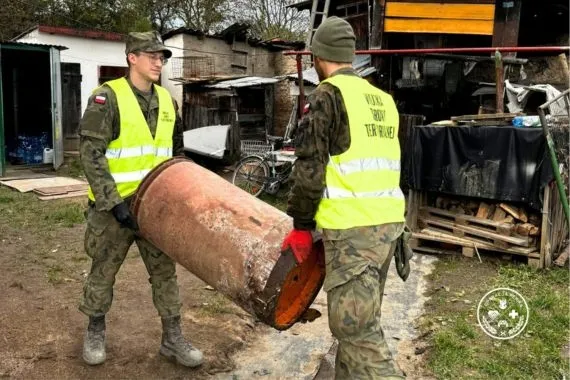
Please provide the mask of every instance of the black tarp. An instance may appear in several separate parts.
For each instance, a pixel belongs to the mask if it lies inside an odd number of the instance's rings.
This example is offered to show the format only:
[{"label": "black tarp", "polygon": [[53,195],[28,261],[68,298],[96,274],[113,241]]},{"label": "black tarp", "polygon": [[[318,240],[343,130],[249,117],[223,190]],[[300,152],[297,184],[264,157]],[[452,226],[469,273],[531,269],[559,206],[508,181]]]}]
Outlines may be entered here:
[{"label": "black tarp", "polygon": [[444,193],[453,195],[482,198],[508,202],[522,202],[539,212],[542,204],[542,192],[544,185],[554,179],[542,128],[486,127],[458,127],[416,126],[412,130],[406,149],[406,156],[404,164],[404,174],[411,189]]}]

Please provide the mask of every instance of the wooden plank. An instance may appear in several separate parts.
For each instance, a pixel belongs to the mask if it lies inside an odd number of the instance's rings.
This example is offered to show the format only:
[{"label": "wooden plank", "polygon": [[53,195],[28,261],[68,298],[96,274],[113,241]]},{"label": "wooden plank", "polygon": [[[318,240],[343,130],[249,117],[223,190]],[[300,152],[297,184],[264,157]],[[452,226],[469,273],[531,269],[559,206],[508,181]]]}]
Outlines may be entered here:
[{"label": "wooden plank", "polygon": [[[518,46],[520,20],[521,14],[522,0],[512,0],[510,1],[497,1],[497,5],[495,9],[492,45],[493,47],[508,46]],[[503,56],[515,56],[517,53],[504,53]]]},{"label": "wooden plank", "polygon": [[459,34],[482,35],[492,35],[493,31],[493,21],[477,20],[440,19],[414,19],[392,18],[385,18],[385,32],[408,33],[434,33]]},{"label": "wooden plank", "polygon": [[465,225],[460,225],[440,219],[433,218],[431,219],[423,219],[423,222],[430,226],[435,226],[447,228],[453,231],[458,231],[462,232],[460,236],[465,236],[465,234],[475,235],[471,239],[478,237],[491,240],[495,244],[500,246],[503,248],[507,248],[506,243],[524,247],[528,247],[531,245],[529,239],[518,238],[510,236],[506,236],[478,228]]},{"label": "wooden plank", "polygon": [[460,4],[426,3],[398,2],[393,2],[389,1],[386,5],[386,17],[416,18],[439,19],[479,20],[494,20],[495,14],[495,6],[492,4]]},{"label": "wooden plank", "polygon": [[547,246],[546,246],[550,239],[550,230],[549,219],[550,201],[551,189],[548,183],[544,188],[542,215],[541,237],[540,246],[540,260],[538,263],[538,268],[543,268],[545,262],[544,258],[546,254]]},{"label": "wooden plank", "polygon": [[431,228],[427,228],[419,232],[414,232],[411,236],[415,238],[435,241],[463,246],[472,247],[477,246],[478,249],[522,255],[530,257],[538,257],[539,255],[535,247],[527,248],[517,247],[513,247],[506,249],[500,248],[492,245],[481,243],[477,243],[466,239],[460,238],[444,233],[442,233]]},{"label": "wooden plank", "polygon": [[76,191],[87,191],[89,185],[85,183],[86,184],[80,184],[64,186],[58,186],[35,189],[34,188],[33,192],[39,195],[44,196],[57,195],[64,194]]},{"label": "wooden plank", "polygon": [[458,253],[458,252],[446,249],[441,248],[422,245],[421,246],[420,240],[416,239],[410,239],[409,244],[411,249],[415,252],[421,252],[435,254],[451,254],[453,255]]},{"label": "wooden plank", "polygon": [[45,201],[51,200],[68,198],[77,197],[86,197],[87,195],[87,191],[73,191],[75,192],[71,192],[64,194],[45,196],[38,196],[38,199]]},{"label": "wooden plank", "polygon": [[566,263],[569,258],[570,254],[570,246],[567,246],[563,248],[561,252],[562,252],[554,262],[554,264],[560,267],[566,266],[565,265]]},{"label": "wooden plank", "polygon": [[83,184],[86,182],[79,180],[75,179],[66,177],[49,177],[47,178],[42,178],[19,180],[4,181],[0,181],[0,185],[1,184],[25,193],[31,191],[35,189],[48,187],[61,186],[74,185],[79,184]]},{"label": "wooden plank", "polygon": [[458,4],[456,3],[465,4],[495,4],[496,0],[388,0],[389,2],[398,3],[441,3]]},{"label": "wooden plank", "polygon": [[550,243],[547,243],[545,247],[544,266],[544,268],[550,268],[552,265],[552,254],[551,247]]},{"label": "wooden plank", "polygon": [[472,121],[487,120],[500,120],[504,119],[513,118],[522,114],[520,113],[510,113],[500,114],[494,113],[496,114],[483,114],[463,115],[451,117],[451,120],[456,121],[469,121],[474,120]]},{"label": "wooden plank", "polygon": [[427,212],[437,216],[441,216],[447,218],[451,220],[455,220],[458,224],[462,224],[462,225],[470,223],[481,226],[487,227],[496,231],[503,231],[510,230],[512,226],[495,221],[486,219],[481,219],[474,216],[464,215],[455,214],[447,211],[429,207],[423,207],[422,210],[423,212]]},{"label": "wooden plank", "polygon": [[406,221],[407,224],[412,231],[415,231],[417,228],[417,218],[419,207],[418,201],[419,195],[417,191],[410,189],[408,198],[409,200]]},{"label": "wooden plank", "polygon": [[[384,19],[384,13],[386,5],[386,0],[378,0],[373,2],[372,32],[371,39],[370,49],[381,49],[383,46]],[[378,67],[373,62],[373,66]],[[373,60],[376,56],[373,56]]]}]

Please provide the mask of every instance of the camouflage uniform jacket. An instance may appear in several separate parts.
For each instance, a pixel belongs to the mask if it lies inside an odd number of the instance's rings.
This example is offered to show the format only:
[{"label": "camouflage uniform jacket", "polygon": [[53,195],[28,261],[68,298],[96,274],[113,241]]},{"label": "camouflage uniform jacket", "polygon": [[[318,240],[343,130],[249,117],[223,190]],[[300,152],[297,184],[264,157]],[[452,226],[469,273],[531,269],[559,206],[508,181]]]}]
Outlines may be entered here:
[{"label": "camouflage uniform jacket", "polygon": [[[120,121],[117,100],[114,92],[109,86],[101,86],[89,99],[87,107],[81,120],[79,128],[80,142],[80,156],[84,172],[95,196],[95,206],[97,210],[102,211],[110,210],[116,205],[123,201],[117,190],[114,180],[110,172],[107,160],[105,156],[106,150],[110,142],[118,138],[120,134]],[[158,115],[158,97],[155,92],[145,93],[134,87],[128,78],[127,79],[134,92],[153,137],[156,131]],[[183,145],[183,125],[179,117],[177,103],[173,100],[175,108],[177,114],[173,136],[173,151],[175,156],[184,154]],[[96,96],[100,96],[106,99],[103,104],[94,101]]]},{"label": "camouflage uniform jacket", "polygon": [[[325,168],[331,156],[342,154],[348,150],[351,142],[347,111],[340,90],[330,84],[324,83],[319,85],[309,98],[309,108],[295,135],[296,154],[297,158],[293,175],[293,184],[289,198],[287,212],[294,220],[294,227],[300,229],[315,229],[314,218],[325,187]],[[362,273],[369,267],[379,270],[391,256],[396,239],[403,233],[404,223],[391,223],[383,225],[360,227],[343,230],[324,230],[326,265],[326,276],[324,288],[328,291],[349,281],[354,277]],[[344,68],[337,71],[332,75],[359,75],[351,68]]]},{"label": "camouflage uniform jacket", "polygon": [[[297,158],[292,176],[293,184],[288,202],[287,214],[293,218],[295,228],[299,229],[310,230],[315,228],[314,218],[325,187],[325,168],[329,159],[329,155],[338,155],[347,151],[350,146],[350,133],[347,113],[342,96],[339,89],[328,83],[323,83],[309,96],[308,101],[309,106],[308,111],[301,121],[295,136],[295,154]],[[359,75],[351,68],[341,68],[331,75]]]}]

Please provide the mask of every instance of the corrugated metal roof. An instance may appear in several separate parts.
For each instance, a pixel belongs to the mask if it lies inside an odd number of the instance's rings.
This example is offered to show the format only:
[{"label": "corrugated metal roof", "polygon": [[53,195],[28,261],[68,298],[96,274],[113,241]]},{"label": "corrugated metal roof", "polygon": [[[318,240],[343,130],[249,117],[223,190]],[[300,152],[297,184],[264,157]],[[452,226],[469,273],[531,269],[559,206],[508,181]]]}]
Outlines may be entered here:
[{"label": "corrugated metal roof", "polygon": [[279,79],[275,78],[259,77],[245,77],[243,78],[224,81],[215,84],[207,85],[204,87],[219,89],[229,89],[234,88],[249,87],[259,85],[273,84],[279,82]]},{"label": "corrugated metal roof", "polygon": [[[364,77],[376,72],[375,68],[371,66],[371,55],[356,55],[353,61],[352,65],[355,70],[360,76]],[[316,86],[320,83],[318,76],[314,67],[312,67],[303,71],[303,80],[312,84]],[[297,73],[288,75],[289,78],[294,79],[298,79]]]},{"label": "corrugated metal roof", "polygon": [[5,42],[0,41],[0,45],[17,46],[28,46],[43,47],[47,48],[48,47],[53,47],[59,50],[67,50],[68,48],[69,47],[59,45],[55,45],[38,43],[17,42],[15,41],[3,41]]}]

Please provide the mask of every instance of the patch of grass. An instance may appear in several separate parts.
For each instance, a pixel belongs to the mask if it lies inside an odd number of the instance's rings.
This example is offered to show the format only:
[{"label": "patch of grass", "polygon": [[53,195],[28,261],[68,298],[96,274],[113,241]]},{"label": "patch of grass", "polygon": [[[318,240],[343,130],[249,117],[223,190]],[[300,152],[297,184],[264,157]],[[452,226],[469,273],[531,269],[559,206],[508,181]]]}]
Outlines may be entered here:
[{"label": "patch of grass", "polygon": [[[568,312],[570,305],[568,294],[569,272],[565,268],[537,271],[525,265],[513,265],[502,262],[498,264],[488,261],[473,267],[473,260],[468,260],[442,257],[436,265],[436,270],[432,278],[450,286],[450,291],[439,290],[432,294],[423,329],[435,330],[429,339],[432,347],[428,353],[428,365],[438,379],[561,379],[564,374],[569,379],[570,373],[567,360],[561,357],[561,348],[568,343],[570,320]],[[526,299],[530,312],[528,325],[522,333],[511,340],[501,341],[487,336],[478,325],[476,311],[478,302],[485,293],[500,286],[516,290]],[[457,302],[458,293],[470,299],[469,303]],[[474,269],[478,271],[477,276],[472,277]]]},{"label": "patch of grass", "polygon": [[0,226],[3,224],[12,228],[25,232],[41,233],[51,230],[55,226],[60,226],[71,227],[77,224],[85,223],[84,212],[86,208],[87,198],[76,198],[47,201],[40,201],[34,194],[28,193],[20,193],[6,187],[0,186],[0,199],[6,200],[0,203]]},{"label": "patch of grass", "polygon": [[76,203],[70,203],[61,205],[61,207],[54,210],[50,213],[45,216],[49,222],[58,223],[62,224],[67,227],[73,227],[74,224],[78,224],[82,223],[85,219],[84,212],[84,208],[80,205]]},{"label": "patch of grass", "polygon": [[57,265],[53,265],[48,268],[47,274],[48,282],[53,285],[59,284],[63,282],[62,274],[63,270],[63,268]]},{"label": "patch of grass", "polygon": [[5,195],[4,196],[0,196],[0,204],[9,203],[13,202],[14,201],[14,197],[9,196]]}]

